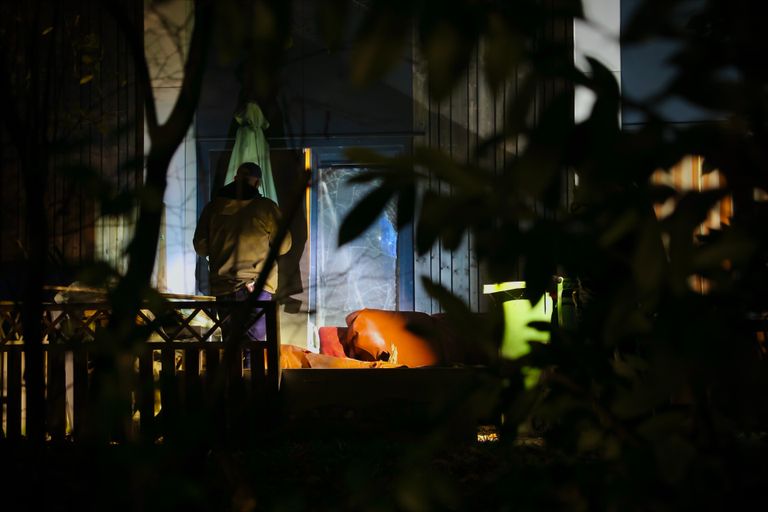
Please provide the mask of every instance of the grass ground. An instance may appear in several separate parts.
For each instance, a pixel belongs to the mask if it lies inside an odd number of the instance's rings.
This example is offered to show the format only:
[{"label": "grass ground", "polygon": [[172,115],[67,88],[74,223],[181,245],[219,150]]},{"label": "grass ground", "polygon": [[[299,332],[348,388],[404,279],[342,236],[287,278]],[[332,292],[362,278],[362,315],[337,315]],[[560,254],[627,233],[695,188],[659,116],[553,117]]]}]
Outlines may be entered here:
[{"label": "grass ground", "polygon": [[200,449],[188,443],[141,446],[116,445],[99,447],[64,443],[36,447],[23,443],[0,443],[0,511],[31,510],[56,511],[324,511],[473,511],[607,510],[612,511],[765,510],[764,483],[768,474],[768,442],[754,440],[700,457],[683,479],[673,483],[664,480],[653,463],[654,455],[628,454],[614,461],[594,456],[571,457],[547,447],[540,439],[512,443],[439,441],[434,438],[399,440],[376,438],[299,438],[275,435],[246,447]]},{"label": "grass ground", "polygon": [[[68,444],[53,444],[40,448],[24,444],[2,445],[2,478],[0,482],[0,510],[207,510],[479,510],[473,507],[498,494],[496,487],[502,475],[513,468],[547,463],[542,446],[519,446],[510,451],[493,442],[471,443],[435,450],[427,443],[408,443],[374,440],[274,440],[242,449],[198,450],[173,445],[84,447]],[[498,509],[487,501],[481,510]]]}]

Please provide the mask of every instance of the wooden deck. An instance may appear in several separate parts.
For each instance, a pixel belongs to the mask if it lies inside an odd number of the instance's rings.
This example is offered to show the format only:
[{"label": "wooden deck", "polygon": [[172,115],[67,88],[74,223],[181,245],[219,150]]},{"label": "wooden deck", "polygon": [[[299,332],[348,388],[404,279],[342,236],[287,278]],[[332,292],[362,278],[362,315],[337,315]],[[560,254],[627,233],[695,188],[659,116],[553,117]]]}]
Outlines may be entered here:
[{"label": "wooden deck", "polygon": [[[118,442],[143,440],[154,442],[193,438],[212,443],[240,443],[269,429],[293,437],[363,437],[412,438],[431,431],[437,426],[454,439],[474,441],[482,413],[483,371],[471,368],[323,369],[281,370],[279,334],[275,302],[261,302],[267,316],[267,342],[245,341],[233,349],[222,342],[219,325],[230,314],[211,301],[182,301],[170,303],[176,319],[171,326],[158,320],[147,310],[141,312],[136,320],[151,330],[148,340],[119,355],[100,349],[110,312],[108,304],[45,304],[43,319],[46,411],[44,430],[50,440]],[[23,440],[29,427],[26,413],[27,387],[24,380],[25,348],[18,306],[0,304],[0,378],[1,422],[0,439]]]}]

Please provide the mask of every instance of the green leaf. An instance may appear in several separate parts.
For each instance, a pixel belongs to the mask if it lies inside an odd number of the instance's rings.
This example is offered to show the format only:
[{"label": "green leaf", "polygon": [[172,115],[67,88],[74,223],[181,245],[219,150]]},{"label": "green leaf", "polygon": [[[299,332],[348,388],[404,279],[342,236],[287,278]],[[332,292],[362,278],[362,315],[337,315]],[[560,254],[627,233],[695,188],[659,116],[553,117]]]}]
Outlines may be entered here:
[{"label": "green leaf", "polygon": [[520,63],[524,55],[525,39],[515,31],[508,21],[501,13],[493,12],[488,15],[488,25],[485,37],[484,56],[484,68],[487,80],[492,92],[495,94]]},{"label": "green leaf", "polygon": [[[539,92],[540,82],[534,74],[530,73],[518,79],[516,86],[516,92],[513,98],[510,99],[505,118],[503,132],[496,136],[513,136],[522,133],[527,129],[530,118],[531,107],[534,103],[536,97]],[[495,139],[500,143],[503,139]],[[487,142],[491,142],[496,138],[493,138]]]},{"label": "green leaf", "polygon": [[648,196],[650,201],[654,204],[662,204],[669,199],[675,197],[677,193],[673,187],[666,185],[653,184],[648,187]]},{"label": "green leaf", "polygon": [[403,13],[380,2],[375,4],[368,17],[363,23],[356,39],[352,46],[350,58],[350,78],[352,83],[360,86],[369,85],[385,75],[401,58],[403,54],[407,37],[409,24]]},{"label": "green leaf", "polygon": [[439,283],[434,282],[426,276],[422,276],[422,283],[429,296],[436,298],[446,315],[446,319],[463,339],[473,344],[475,349],[489,358],[493,358],[498,349],[498,341],[493,333],[500,332],[502,319],[500,314],[480,316],[472,312],[465,302]]},{"label": "green leaf", "polygon": [[349,159],[351,161],[357,164],[364,165],[386,165],[390,160],[389,158],[384,156],[377,152],[368,148],[356,147],[350,147],[345,150],[345,154]]},{"label": "green leaf", "polygon": [[421,49],[426,61],[429,91],[434,98],[439,100],[447,97],[466,72],[478,41],[479,17],[482,10],[463,2],[443,2],[431,9],[425,9],[419,22],[419,33],[421,37]]},{"label": "green leaf", "polygon": [[164,201],[162,195],[155,187],[144,186],[133,192],[144,208],[146,208],[150,211],[160,211],[164,206]]},{"label": "green leaf", "polygon": [[529,251],[525,261],[524,272],[524,278],[526,285],[527,297],[532,306],[539,301],[541,297],[552,285],[552,277],[555,272],[555,266],[551,257],[542,251],[538,255],[533,251]]},{"label": "green leaf", "polygon": [[134,191],[121,191],[116,195],[100,203],[100,210],[102,215],[115,217],[128,214],[136,208],[138,204],[138,197]]},{"label": "green leaf", "polygon": [[143,299],[146,303],[149,309],[150,309],[156,314],[162,310],[168,307],[169,303],[156,288],[148,287],[143,290]]},{"label": "green leaf", "polygon": [[536,304],[543,294],[554,286],[553,276],[556,272],[555,258],[557,251],[557,246],[555,242],[559,235],[552,225],[546,222],[540,222],[531,229],[525,237],[525,262],[523,274],[526,285],[526,296],[532,305]]},{"label": "green leaf", "polygon": [[347,22],[349,9],[348,0],[329,0],[316,3],[317,12],[316,16],[319,32],[322,36],[323,40],[330,50],[338,50],[341,46]]},{"label": "green leaf", "polygon": [[414,149],[413,164],[422,165],[439,178],[452,186],[457,188],[463,194],[484,193],[483,185],[486,183],[487,175],[475,169],[460,166],[457,162],[444,152],[435,148],[420,146]]},{"label": "green leaf", "polygon": [[378,217],[383,211],[386,205],[392,197],[394,192],[391,188],[383,188],[379,187],[374,189],[355,206],[347,215],[340,226],[338,244],[341,246],[353,240],[363,233]]},{"label": "green leaf", "polygon": [[352,183],[366,183],[379,180],[393,188],[412,186],[419,176],[414,169],[414,161],[410,156],[402,155],[391,157],[385,156],[366,148],[351,148],[345,151],[350,161],[361,167],[365,167],[365,171],[354,175],[348,180]]},{"label": "green leaf", "polygon": [[67,180],[80,187],[87,194],[91,197],[100,200],[105,200],[113,195],[113,188],[111,184],[102,177],[97,169],[81,163],[67,163],[55,167],[55,172]]},{"label": "green leaf", "polygon": [[658,470],[660,475],[668,484],[675,484],[680,482],[684,479],[696,457],[697,453],[695,448],[690,441],[679,435],[673,435],[656,440],[654,446],[658,464]]},{"label": "green leaf", "polygon": [[626,24],[622,23],[621,38],[621,44],[627,44],[638,43],[658,35],[679,36],[679,32],[673,28],[672,21],[675,17],[675,9],[681,0],[647,0],[638,3],[633,15]]},{"label": "green leaf", "polygon": [[729,229],[714,241],[696,248],[693,255],[692,262],[694,269],[699,270],[715,269],[721,268],[726,260],[734,264],[744,263],[752,256],[757,248],[757,241],[748,236],[733,229]]},{"label": "green leaf", "polygon": [[[532,321],[527,324],[528,327],[543,332],[552,332],[552,323],[547,321]],[[539,298],[540,300],[540,295]]]},{"label": "green leaf", "polygon": [[633,269],[637,285],[642,293],[649,293],[659,289],[667,269],[667,260],[658,223],[653,219],[648,219],[641,227],[633,259]]},{"label": "green leaf", "polygon": [[701,192],[690,192],[684,195],[671,215],[662,222],[662,226],[669,232],[669,244],[670,268],[678,290],[684,290],[684,283],[691,271],[690,264],[694,248],[693,241],[694,231],[707,217],[713,206],[726,194],[725,190],[720,189]]},{"label": "green leaf", "polygon": [[76,280],[88,286],[98,287],[102,287],[112,282],[114,278],[120,277],[117,270],[108,263],[103,261],[98,261],[86,265],[81,269]]},{"label": "green leaf", "polygon": [[586,57],[591,69],[591,75],[590,85],[596,94],[596,100],[590,117],[594,123],[595,119],[600,122],[604,130],[608,126],[612,130],[618,130],[619,126],[620,98],[620,92],[619,85],[613,72],[600,62],[592,57]]},{"label": "green leaf", "polygon": [[408,224],[414,219],[416,198],[416,190],[414,185],[405,187],[401,190],[398,196],[397,225],[397,229],[400,230]]},{"label": "green leaf", "polygon": [[604,435],[602,431],[594,428],[587,428],[580,431],[578,435],[577,448],[579,452],[591,452],[601,447],[603,441]]},{"label": "green leaf", "polygon": [[673,213],[668,220],[673,227],[674,232],[673,235],[686,236],[692,236],[692,230],[705,221],[710,211],[728,192],[724,189],[718,189],[699,192],[690,192],[684,195],[678,203]]},{"label": "green leaf", "polygon": [[425,254],[434,244],[438,238],[442,238],[446,248],[450,250],[456,249],[460,245],[463,234],[466,229],[466,224],[455,214],[462,209],[462,205],[451,199],[443,197],[433,191],[427,191],[424,195],[421,205],[419,219],[417,223],[416,238],[416,249],[419,254]]},{"label": "green leaf", "polygon": [[702,162],[702,174],[707,175],[705,174],[709,174],[718,170],[717,166],[708,158],[704,158]]}]

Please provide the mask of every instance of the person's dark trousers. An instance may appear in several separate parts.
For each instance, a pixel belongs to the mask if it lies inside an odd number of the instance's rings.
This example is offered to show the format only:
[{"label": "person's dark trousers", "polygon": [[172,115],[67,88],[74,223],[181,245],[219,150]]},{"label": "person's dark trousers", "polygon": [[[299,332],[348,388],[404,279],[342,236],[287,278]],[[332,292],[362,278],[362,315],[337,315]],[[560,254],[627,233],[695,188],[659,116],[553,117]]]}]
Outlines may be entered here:
[{"label": "person's dark trousers", "polygon": [[[262,341],[266,340],[266,317],[262,312],[262,308],[258,307],[253,307],[249,312],[247,322],[248,328],[245,334],[247,338],[252,341]],[[244,301],[248,298],[249,293],[245,287],[233,293],[216,297],[217,302],[240,302]],[[228,342],[235,333],[232,332],[231,319],[226,319],[221,325],[224,342]],[[263,290],[258,296],[258,300],[263,301],[268,301],[272,300],[272,294]],[[245,368],[249,367],[249,353],[246,349],[245,354]]]}]

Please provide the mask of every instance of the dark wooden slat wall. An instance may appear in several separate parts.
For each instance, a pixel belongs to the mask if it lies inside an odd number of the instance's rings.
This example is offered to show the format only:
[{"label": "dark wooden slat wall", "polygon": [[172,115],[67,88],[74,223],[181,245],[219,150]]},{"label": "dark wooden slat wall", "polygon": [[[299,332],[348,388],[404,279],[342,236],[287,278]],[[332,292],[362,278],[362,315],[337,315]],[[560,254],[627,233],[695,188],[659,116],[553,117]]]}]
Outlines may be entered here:
[{"label": "dark wooden slat wall", "polygon": [[[55,259],[67,263],[53,266],[49,281],[72,278],[65,269],[94,259],[97,236],[112,237],[101,242],[114,245],[125,242],[116,239],[114,232],[96,233],[97,202],[86,190],[76,185],[57,170],[64,165],[81,165],[91,167],[103,178],[119,188],[135,188],[142,180],[142,165],[132,165],[143,152],[143,117],[132,58],[127,52],[127,45],[112,17],[101,8],[98,0],[72,0],[59,3],[58,23],[50,33],[56,40],[55,66],[49,66],[51,75],[50,114],[51,130],[56,141],[65,147],[51,157],[47,190],[43,191],[48,206],[49,248]],[[18,155],[11,144],[7,133],[1,133],[0,141],[0,261],[6,269],[17,268],[22,269],[26,244],[24,213],[25,193],[19,171]],[[143,3],[139,0],[119,0],[123,8],[140,26],[143,22]],[[92,81],[80,85],[80,77],[93,73]],[[73,58],[73,47],[79,47],[77,60]],[[92,60],[91,65],[83,61],[83,56]],[[13,276],[5,275],[3,279],[13,281]],[[42,4],[53,9],[54,2]],[[47,18],[54,20],[52,9]],[[17,289],[18,282],[9,286]]]},{"label": "dark wooden slat wall", "polygon": [[[424,136],[416,137],[415,145],[424,145],[441,150],[459,162],[479,163],[497,173],[504,166],[505,152],[514,149],[506,146],[498,149],[495,156],[478,162],[475,149],[482,140],[503,127],[505,96],[508,92],[509,84],[496,95],[492,95],[484,78],[479,57],[476,53],[467,72],[450,96],[438,102],[426,92],[426,78],[418,54],[414,59],[416,66],[414,73],[414,110],[415,132],[424,132]],[[484,270],[478,261],[472,248],[471,236],[466,233],[458,250],[450,251],[439,242],[426,254],[414,258],[415,272],[414,294],[416,310],[432,313],[441,311],[439,304],[425,292],[420,277],[425,276],[443,286],[461,298],[475,311],[485,310],[487,299],[482,293]],[[445,195],[453,192],[434,178],[426,186]]]},{"label": "dark wooden slat wall", "polygon": [[21,222],[22,212],[24,207],[23,200],[19,193],[22,186],[18,160],[17,161],[15,148],[11,147],[7,135],[3,130],[2,147],[2,179],[0,179],[1,200],[0,209],[0,229],[3,233],[0,237],[0,261],[5,262],[11,260],[7,255],[13,255],[13,259],[19,259],[22,254],[19,242],[24,239]]},{"label": "dark wooden slat wall", "polygon": [[[504,129],[505,114],[517,95],[522,75],[512,77],[494,96],[485,80],[482,65],[481,49],[477,51],[467,72],[449,98],[438,101],[428,96],[424,67],[418,52],[414,50],[413,94],[414,98],[414,132],[425,134],[414,138],[414,146],[424,145],[441,150],[460,162],[470,161],[498,174],[511,158],[522,149],[520,139],[508,139],[497,146],[495,152],[482,156],[476,156],[475,147],[489,136]],[[478,262],[473,246],[471,235],[467,234],[458,250],[450,251],[439,242],[427,253],[414,258],[415,273],[414,292],[416,310],[434,313],[441,311],[439,304],[426,293],[421,282],[422,275],[441,284],[463,300],[474,311],[486,311],[490,300],[482,292],[483,284],[491,282],[483,265]],[[537,85],[536,97],[531,122],[536,123],[543,109],[560,93],[573,94],[572,85],[564,81],[544,80]],[[542,34],[542,41],[562,43],[572,56],[572,19],[551,20]],[[562,199],[567,205],[573,195],[572,173],[564,170]],[[432,190],[451,194],[435,178],[425,186]],[[544,0],[551,9],[558,0]],[[517,275],[509,276],[510,280],[522,279],[519,270]]]},{"label": "dark wooden slat wall", "polygon": [[[573,19],[561,17],[556,19],[550,19],[546,26],[541,39],[544,43],[556,44],[566,49],[571,60],[573,59]],[[563,79],[551,79],[542,81],[538,84],[537,99],[537,115],[558,96],[565,95],[569,98],[570,105],[574,105],[574,89],[572,84]],[[561,186],[560,201],[566,206],[572,202],[574,191],[574,169],[564,169],[561,175]],[[550,11],[562,6],[563,0],[541,0]],[[573,125],[574,121],[574,109],[570,108],[570,118],[562,120]]]}]

